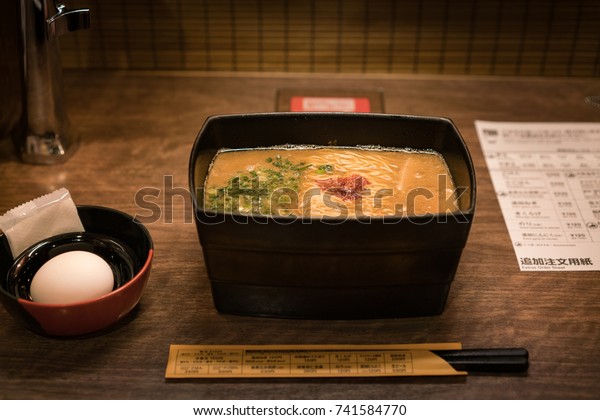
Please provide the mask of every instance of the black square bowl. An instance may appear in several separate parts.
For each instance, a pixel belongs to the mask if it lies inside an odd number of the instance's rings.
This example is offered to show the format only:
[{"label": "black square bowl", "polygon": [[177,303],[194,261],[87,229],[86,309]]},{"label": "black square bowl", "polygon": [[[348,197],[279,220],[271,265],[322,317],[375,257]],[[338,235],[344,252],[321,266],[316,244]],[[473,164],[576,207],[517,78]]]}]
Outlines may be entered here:
[{"label": "black square bowl", "polygon": [[[192,150],[189,167],[189,179],[193,200],[196,226],[217,310],[223,313],[260,316],[317,319],[344,319],[425,316],[440,314],[443,310],[474,216],[476,188],[474,171],[468,148],[451,120],[442,118],[383,114],[323,113],[267,113],[261,114],[227,115],[209,117],[199,133]],[[211,161],[219,149],[265,148],[281,144],[355,146],[365,145],[434,150],[444,156],[457,188],[459,210],[453,213],[411,217],[309,218],[282,216],[226,214],[203,208],[203,189]]]}]

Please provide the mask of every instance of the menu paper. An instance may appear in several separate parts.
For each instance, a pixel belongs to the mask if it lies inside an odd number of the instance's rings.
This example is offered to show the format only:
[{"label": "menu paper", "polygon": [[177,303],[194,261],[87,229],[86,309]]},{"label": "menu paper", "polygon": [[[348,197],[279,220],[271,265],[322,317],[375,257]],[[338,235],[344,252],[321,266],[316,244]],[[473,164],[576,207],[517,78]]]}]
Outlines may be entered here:
[{"label": "menu paper", "polygon": [[600,123],[526,123],[474,121],[491,178],[521,271],[600,271]]},{"label": "menu paper", "polygon": [[169,379],[180,378],[273,378],[350,377],[464,375],[468,373],[455,370],[450,364],[429,350],[461,350],[461,343],[434,343],[413,345],[179,345],[171,344],[165,377]]}]

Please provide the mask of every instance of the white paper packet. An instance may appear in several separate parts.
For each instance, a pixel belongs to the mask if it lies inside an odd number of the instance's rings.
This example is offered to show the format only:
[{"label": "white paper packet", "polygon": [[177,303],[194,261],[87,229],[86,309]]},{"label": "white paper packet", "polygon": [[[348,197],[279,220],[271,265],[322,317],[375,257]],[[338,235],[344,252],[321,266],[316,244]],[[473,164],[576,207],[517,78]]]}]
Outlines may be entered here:
[{"label": "white paper packet", "polygon": [[85,230],[80,219],[75,205],[67,188],[62,188],[25,203],[8,211],[0,217],[0,229],[6,236],[14,259],[32,245],[54,235],[75,232],[81,232]]}]

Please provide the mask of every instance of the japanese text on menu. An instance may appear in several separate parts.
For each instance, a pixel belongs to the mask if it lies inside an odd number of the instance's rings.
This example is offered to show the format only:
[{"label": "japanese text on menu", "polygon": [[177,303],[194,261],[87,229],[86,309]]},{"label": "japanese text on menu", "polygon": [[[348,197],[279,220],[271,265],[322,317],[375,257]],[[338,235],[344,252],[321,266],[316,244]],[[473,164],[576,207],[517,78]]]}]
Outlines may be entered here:
[{"label": "japanese text on menu", "polygon": [[476,128],[495,190],[521,270],[556,271],[600,270],[600,123],[520,123],[475,121]]}]

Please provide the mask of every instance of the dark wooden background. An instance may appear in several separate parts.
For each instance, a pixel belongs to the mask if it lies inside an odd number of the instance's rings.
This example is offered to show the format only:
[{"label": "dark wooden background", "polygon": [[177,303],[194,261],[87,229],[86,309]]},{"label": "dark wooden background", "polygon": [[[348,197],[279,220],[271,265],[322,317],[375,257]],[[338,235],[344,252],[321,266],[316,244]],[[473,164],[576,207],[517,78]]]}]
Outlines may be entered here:
[{"label": "dark wooden background", "polygon": [[67,3],[72,7],[89,7],[91,11],[91,30],[72,33],[61,37],[64,65],[69,68],[108,69],[287,72],[490,75],[567,76],[587,77],[600,75],[600,24],[600,3],[594,0],[337,0],[72,0]]}]

